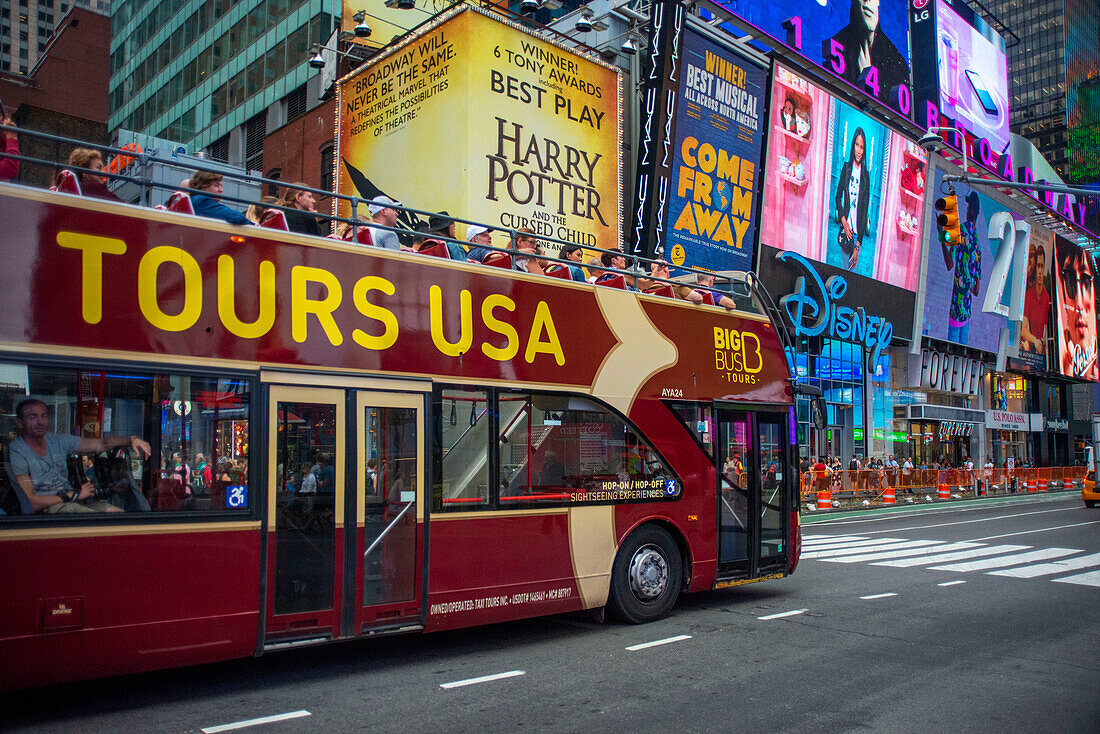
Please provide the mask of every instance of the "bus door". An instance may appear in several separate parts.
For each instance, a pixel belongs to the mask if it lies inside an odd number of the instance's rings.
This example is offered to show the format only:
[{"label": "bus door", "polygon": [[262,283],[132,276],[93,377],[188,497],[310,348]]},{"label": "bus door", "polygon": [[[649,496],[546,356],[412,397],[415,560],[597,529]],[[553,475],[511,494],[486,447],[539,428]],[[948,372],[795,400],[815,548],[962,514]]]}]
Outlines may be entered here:
[{"label": "bus door", "polygon": [[723,579],[755,577],[781,568],[786,558],[785,533],[788,512],[789,494],[785,489],[789,480],[789,436],[786,427],[789,415],[785,412],[755,412],[718,407],[718,449],[716,453],[719,485],[719,576]]},{"label": "bus door", "polygon": [[378,625],[420,624],[421,611],[424,467],[423,394],[340,387],[270,385],[267,400],[267,516],[267,583],[264,639],[267,647],[304,640],[357,636]]}]

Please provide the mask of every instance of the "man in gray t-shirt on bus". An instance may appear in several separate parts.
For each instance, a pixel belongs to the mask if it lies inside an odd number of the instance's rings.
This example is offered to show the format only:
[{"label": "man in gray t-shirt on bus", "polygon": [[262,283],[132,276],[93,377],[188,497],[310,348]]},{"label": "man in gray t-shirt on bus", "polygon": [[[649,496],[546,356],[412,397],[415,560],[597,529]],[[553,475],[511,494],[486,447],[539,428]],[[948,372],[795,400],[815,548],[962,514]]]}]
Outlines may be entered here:
[{"label": "man in gray t-shirt on bus", "polygon": [[95,489],[91,482],[85,481],[76,490],[69,483],[66,459],[68,454],[78,452],[98,452],[128,445],[148,458],[152,452],[149,444],[136,436],[86,438],[50,432],[48,406],[40,400],[29,398],[19,402],[15,412],[20,435],[8,445],[11,474],[29,500],[35,513],[121,512],[122,510],[106,501],[94,499]]}]

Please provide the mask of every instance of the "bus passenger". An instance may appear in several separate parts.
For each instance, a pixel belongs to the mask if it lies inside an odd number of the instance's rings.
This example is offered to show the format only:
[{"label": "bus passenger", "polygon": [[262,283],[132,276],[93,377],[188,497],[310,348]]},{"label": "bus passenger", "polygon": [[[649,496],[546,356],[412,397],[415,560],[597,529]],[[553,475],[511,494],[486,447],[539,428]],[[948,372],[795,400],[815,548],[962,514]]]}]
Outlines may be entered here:
[{"label": "bus passenger", "polygon": [[[284,212],[288,231],[317,236],[321,235],[320,226],[317,219],[313,214],[316,210],[316,200],[312,192],[288,187],[279,203],[282,206],[287,208]],[[305,187],[305,183],[297,183],[292,185]]]},{"label": "bus passenger", "polygon": [[278,199],[273,196],[263,196],[258,203],[254,203],[249,206],[245,212],[245,216],[252,224],[259,225],[270,206],[278,204]]},{"label": "bus passenger", "polygon": [[492,230],[486,227],[479,225],[469,225],[467,228],[466,240],[471,243],[468,254],[468,259],[480,262],[493,250],[486,249],[492,245],[491,236]]},{"label": "bus passenger", "polygon": [[72,488],[68,480],[67,454],[105,451],[118,447],[130,447],[138,451],[146,460],[151,454],[150,444],[135,436],[123,436],[91,438],[55,433],[49,430],[50,417],[47,405],[39,399],[27,398],[17,405],[15,411],[19,436],[9,443],[9,457],[11,474],[26,496],[35,512],[48,514],[102,512],[121,512],[121,509],[104,500],[95,500],[95,486],[85,479],[77,490]]},{"label": "bus passenger", "polygon": [[398,202],[386,196],[379,196],[368,203],[368,210],[374,224],[380,226],[367,226],[372,245],[396,251],[401,249],[400,240],[395,232],[379,227],[396,227],[398,223],[398,212],[395,207],[401,206]]},{"label": "bus passenger", "polygon": [[241,213],[221,203],[218,199],[223,192],[223,175],[205,171],[198,171],[190,178],[190,189],[195,192],[191,196],[191,202],[195,215],[219,219],[231,224],[244,225],[250,224],[249,220]]},{"label": "bus passenger", "polygon": [[577,245],[566,245],[561,248],[560,254],[561,258],[571,262],[569,266],[572,280],[576,282],[585,282],[586,278],[581,266],[583,261],[583,250],[581,246]]},{"label": "bus passenger", "polygon": [[[628,266],[628,261],[621,249],[608,252],[603,252],[600,257],[600,263],[606,268],[613,268],[619,271],[625,271]],[[621,272],[624,278],[626,290],[637,291],[636,284],[636,279],[625,272]]]},{"label": "bus passenger", "polygon": [[[78,174],[82,195],[121,203],[123,201],[107,188],[106,177],[96,175],[92,173],[83,172]],[[76,148],[70,153],[69,166],[97,171],[102,171],[104,167],[102,156],[98,150],[86,148]]]},{"label": "bus passenger", "polygon": [[689,285],[681,285],[676,288],[676,295],[680,298],[696,304],[702,304],[704,300],[704,293],[709,291],[715,304],[730,310],[735,310],[736,304],[731,298],[713,289],[715,277],[712,273],[702,272],[696,272],[696,284],[694,288]]},{"label": "bus passenger", "polygon": [[[0,159],[0,181],[8,181],[14,179],[19,175],[20,160],[5,157]],[[4,142],[4,152],[11,155],[20,155],[17,133],[11,130],[5,130],[2,135]],[[15,127],[15,123],[6,113],[0,104],[0,125],[11,127]]]},{"label": "bus passenger", "polygon": [[528,228],[517,229],[516,246],[517,251],[514,261],[513,268],[518,271],[541,275],[545,274],[542,263],[536,256],[540,254],[537,240],[534,236],[534,231]]}]

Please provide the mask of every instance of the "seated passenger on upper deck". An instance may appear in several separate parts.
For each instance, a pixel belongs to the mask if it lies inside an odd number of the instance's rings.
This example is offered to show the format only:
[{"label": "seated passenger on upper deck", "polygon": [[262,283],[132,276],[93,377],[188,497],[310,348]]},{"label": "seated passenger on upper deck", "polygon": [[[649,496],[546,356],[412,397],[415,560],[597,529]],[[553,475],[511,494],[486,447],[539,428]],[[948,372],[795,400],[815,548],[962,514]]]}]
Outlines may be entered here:
[{"label": "seated passenger on upper deck", "polygon": [[[396,227],[398,223],[398,212],[395,207],[400,206],[399,202],[385,196],[379,196],[368,202],[368,210],[371,215],[373,224],[383,227]],[[372,245],[396,251],[401,249],[400,241],[396,233],[387,229],[382,229],[378,226],[366,226],[370,233]]]},{"label": "seated passenger on upper deck", "polygon": [[[288,231],[317,236],[321,235],[320,225],[316,216],[316,199],[312,192],[295,188],[288,187],[278,205],[288,208],[284,212]],[[305,187],[305,183],[298,183],[293,186]]]},{"label": "seated passenger on upper deck", "polygon": [[[625,271],[628,266],[627,256],[619,249],[613,252],[603,252],[600,257],[601,264],[606,267],[614,268],[619,271]],[[625,280],[626,290],[637,291],[636,284],[636,278],[624,272],[621,272]],[[615,271],[606,271],[610,273],[615,273]]]},{"label": "seated passenger on upper deck", "polygon": [[513,268],[518,271],[541,275],[545,274],[542,261],[536,256],[540,254],[538,243],[534,231],[528,228],[522,228],[517,231],[515,243],[517,252],[514,261]]},{"label": "seated passenger on upper deck", "polygon": [[[121,199],[107,188],[105,176],[98,176],[92,173],[82,172],[78,174],[82,195],[122,203]],[[90,169],[94,171],[104,171],[104,165],[102,155],[98,150],[87,148],[76,148],[71,151],[69,159],[69,165],[77,168]]]},{"label": "seated passenger on upper deck", "polygon": [[570,261],[569,267],[572,280],[576,282],[585,282],[586,278],[581,266],[583,262],[583,248],[578,245],[566,245],[561,248],[560,253],[561,258]]},{"label": "seated passenger on upper deck", "polygon": [[48,514],[100,512],[122,512],[119,508],[104,500],[95,500],[95,486],[85,479],[79,488],[73,488],[68,481],[67,454],[78,452],[99,452],[118,447],[133,447],[147,459],[151,453],[150,444],[135,436],[123,436],[96,438],[83,438],[49,431],[50,418],[47,405],[39,399],[27,398],[18,404],[15,411],[19,436],[8,445],[10,473],[26,496],[35,512]]},{"label": "seated passenger on upper deck", "polygon": [[190,196],[195,215],[220,219],[232,224],[244,225],[251,224],[245,215],[221,203],[218,198],[223,192],[223,175],[204,171],[198,171],[191,176],[190,183],[190,189],[195,192]]},{"label": "seated passenger on upper deck", "polygon": [[486,249],[492,245],[491,234],[493,230],[480,225],[467,225],[466,236],[467,241],[471,243],[468,254],[468,259],[482,262],[487,254],[494,251]]},{"label": "seated passenger on upper deck", "polygon": [[696,272],[696,284],[694,288],[690,285],[679,285],[675,290],[678,297],[696,304],[702,304],[704,300],[704,293],[709,292],[715,305],[719,305],[728,310],[735,310],[736,304],[731,298],[713,289],[715,277],[712,273],[702,272]]}]

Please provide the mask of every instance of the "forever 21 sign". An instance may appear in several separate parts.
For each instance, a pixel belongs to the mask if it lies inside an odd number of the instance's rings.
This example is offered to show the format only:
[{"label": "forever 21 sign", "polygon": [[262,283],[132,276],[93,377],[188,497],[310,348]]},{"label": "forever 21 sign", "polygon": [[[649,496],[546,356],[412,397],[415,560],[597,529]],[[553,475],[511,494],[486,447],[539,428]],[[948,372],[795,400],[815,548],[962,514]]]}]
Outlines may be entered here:
[{"label": "forever 21 sign", "polygon": [[[926,389],[968,395],[977,395],[985,369],[983,361],[956,355],[947,354],[928,349],[923,349],[919,358],[919,387]],[[911,377],[918,371],[911,360],[909,373]]]}]

